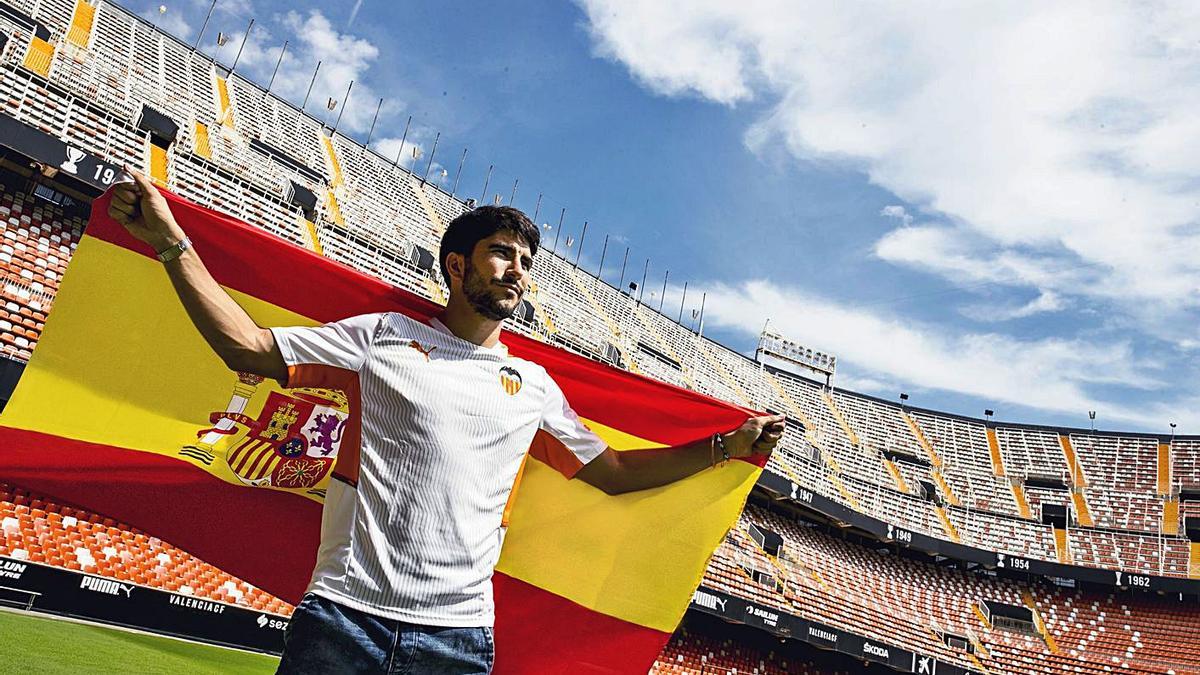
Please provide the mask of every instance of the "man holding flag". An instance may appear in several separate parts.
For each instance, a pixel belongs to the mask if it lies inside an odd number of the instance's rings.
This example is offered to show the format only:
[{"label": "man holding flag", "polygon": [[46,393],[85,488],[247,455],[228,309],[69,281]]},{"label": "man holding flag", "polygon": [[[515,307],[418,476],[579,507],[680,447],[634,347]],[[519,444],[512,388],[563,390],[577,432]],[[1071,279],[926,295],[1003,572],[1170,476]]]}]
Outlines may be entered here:
[{"label": "man holding flag", "polygon": [[544,367],[510,355],[500,340],[502,323],[520,307],[539,242],[539,230],[522,212],[510,207],[480,207],[451,221],[441,243],[440,264],[451,293],[445,310],[427,324],[395,312],[357,315],[317,327],[260,328],[211,276],[163,197],[144,176],[131,171],[134,181],[115,186],[107,214],[156,251],[186,312],[208,344],[231,370],[274,379],[286,387],[314,387],[344,391],[355,412],[340,431],[342,445],[326,497],[317,562],[308,591],[292,618],[280,672],[370,672],[489,673],[494,659],[492,576],[503,543],[502,515],[528,450],[568,478],[575,477],[611,495],[665,486],[731,459],[769,455],[784,431],[784,416],[750,417],[739,428],[673,447],[616,451],[580,421]]}]

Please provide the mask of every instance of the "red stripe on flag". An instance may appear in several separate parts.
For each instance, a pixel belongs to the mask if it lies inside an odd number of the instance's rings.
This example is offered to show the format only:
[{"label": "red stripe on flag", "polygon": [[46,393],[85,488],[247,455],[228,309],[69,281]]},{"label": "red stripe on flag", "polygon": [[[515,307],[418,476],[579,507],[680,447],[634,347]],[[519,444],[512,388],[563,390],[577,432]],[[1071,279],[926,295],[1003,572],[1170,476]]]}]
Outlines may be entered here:
[{"label": "red stripe on flag", "polygon": [[301,598],[314,568],[322,506],[306,498],[281,492],[247,488],[222,481],[185,461],[155,454],[71,440],[45,434],[0,427],[0,445],[3,449],[0,481],[29,489],[65,505],[77,505],[86,510],[114,518],[148,532],[237,577],[248,580],[272,594],[294,604]]},{"label": "red stripe on flag", "polygon": [[498,572],[492,577],[497,612],[495,628],[496,660],[494,671],[497,675],[537,674],[646,673],[669,639],[669,634],[600,613],[533,585]]},{"label": "red stripe on flag", "polygon": [[[264,231],[165,192],[173,212],[218,283],[323,323],[370,312],[396,311],[423,321],[443,311],[439,305],[302,248]],[[578,414],[644,439],[672,446],[695,441],[717,430],[728,431],[738,427],[750,411],[704,395],[601,364],[518,334],[506,332],[503,339],[513,355],[528,359],[546,368],[560,385]],[[136,240],[106,214],[111,192],[95,200],[86,234],[151,257],[151,248]]]}]

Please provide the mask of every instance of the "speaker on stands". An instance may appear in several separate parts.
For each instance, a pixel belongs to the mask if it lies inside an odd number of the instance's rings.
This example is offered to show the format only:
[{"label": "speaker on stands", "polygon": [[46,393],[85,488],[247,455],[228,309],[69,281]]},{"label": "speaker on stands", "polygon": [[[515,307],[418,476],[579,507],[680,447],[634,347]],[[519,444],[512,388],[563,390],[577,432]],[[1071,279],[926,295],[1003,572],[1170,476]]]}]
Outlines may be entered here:
[{"label": "speaker on stands", "polygon": [[1192,542],[1200,542],[1200,517],[1194,516],[1187,516],[1185,519],[1185,531],[1187,539]]},{"label": "speaker on stands", "polygon": [[1041,521],[1044,524],[1048,524],[1055,528],[1062,529],[1067,527],[1068,522],[1070,522],[1070,515],[1066,505],[1058,504],[1043,503]]},{"label": "speaker on stands", "polygon": [[410,262],[423,271],[432,273],[435,257],[432,252],[420,246],[414,246]]},{"label": "speaker on stands", "polygon": [[289,203],[299,206],[304,213],[306,218],[311,221],[315,219],[317,200],[316,194],[306,187],[293,181],[289,181],[286,198]]},{"label": "speaker on stands", "polygon": [[180,127],[169,116],[143,104],[136,120],[136,126],[140,129],[149,133],[152,143],[164,148],[168,147],[176,140]]},{"label": "speaker on stands", "polygon": [[767,553],[774,556],[778,556],[783,542],[781,535],[761,527],[756,524],[750,523],[749,532],[752,539]]},{"label": "speaker on stands", "polygon": [[527,300],[523,300],[517,309],[516,313],[519,320],[531,323],[535,322],[535,312],[531,303]]},{"label": "speaker on stands", "polygon": [[11,396],[22,374],[25,367],[25,363],[14,359],[0,357],[0,410],[5,405]]},{"label": "speaker on stands", "polygon": [[921,497],[926,500],[934,503],[939,506],[942,505],[940,497],[934,484],[929,481],[920,480],[918,483],[919,492]]}]

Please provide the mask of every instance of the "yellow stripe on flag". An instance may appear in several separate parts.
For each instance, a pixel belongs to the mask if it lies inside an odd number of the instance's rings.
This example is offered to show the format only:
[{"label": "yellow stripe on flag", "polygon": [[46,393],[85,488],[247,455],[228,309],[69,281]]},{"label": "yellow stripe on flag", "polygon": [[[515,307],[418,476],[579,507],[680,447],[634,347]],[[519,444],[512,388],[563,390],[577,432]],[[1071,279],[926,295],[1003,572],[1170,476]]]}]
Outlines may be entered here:
[{"label": "yellow stripe on flag", "polygon": [[[677,599],[689,596],[700,581],[711,555],[740,511],[761,469],[737,460],[665,487],[612,497],[578,480],[564,481],[560,474],[538,460],[526,464],[518,498],[513,505],[511,522],[497,570],[608,615],[668,633],[674,631],[687,607]],[[616,449],[653,446],[632,436],[589,422],[589,426]]]},{"label": "yellow stripe on flag", "polygon": [[[189,462],[230,483],[241,484],[227,463],[217,460],[208,465],[178,453],[185,445],[197,443],[197,431],[210,427],[209,414],[224,410],[238,379],[211,350],[191,323],[158,261],[92,237],[83,237],[60,289],[60,301],[54,307],[54,330],[45,331],[36,353],[23,374],[21,384],[0,416],[2,426],[38,431],[50,429],[64,438],[170,456]],[[316,325],[315,321],[236,291],[229,292],[259,325]],[[244,411],[253,418],[271,392],[281,388],[268,379],[257,386]],[[87,288],[122,289],[97,303]],[[239,439],[234,433],[215,447],[232,452]],[[115,321],[113,317],[129,317],[129,321]]]}]

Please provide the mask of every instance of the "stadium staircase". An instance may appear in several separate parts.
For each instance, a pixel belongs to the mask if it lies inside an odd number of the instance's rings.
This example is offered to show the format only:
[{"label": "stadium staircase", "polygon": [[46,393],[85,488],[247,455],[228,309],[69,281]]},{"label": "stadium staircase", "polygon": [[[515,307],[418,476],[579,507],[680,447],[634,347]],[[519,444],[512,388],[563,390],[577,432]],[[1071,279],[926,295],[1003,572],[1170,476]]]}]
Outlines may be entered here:
[{"label": "stadium staircase", "polygon": [[1165,496],[1171,494],[1171,467],[1172,463],[1171,459],[1171,447],[1169,443],[1163,442],[1157,443],[1156,470],[1156,478],[1157,494]]},{"label": "stadium staircase", "polygon": [[69,43],[79,48],[86,48],[89,44],[92,28],[95,20],[96,8],[84,0],[77,0],[75,6],[69,29],[66,36]]},{"label": "stadium staircase", "polygon": [[1084,527],[1094,527],[1095,523],[1088,502],[1085,489],[1089,484],[1083,467],[1068,435],[1059,433],[1058,440],[1064,454],[1070,477],[1070,496],[1078,524]]},{"label": "stadium staircase", "polygon": [[228,88],[228,84],[227,79],[214,73],[214,84],[217,95],[216,101],[217,105],[216,113],[218,122],[223,126],[233,129],[234,125],[233,107]]},{"label": "stadium staircase", "polygon": [[894,461],[884,457],[882,460],[887,470],[891,476],[898,491],[908,494],[912,494],[911,490],[905,481]]},{"label": "stadium staircase", "polygon": [[[531,282],[529,293],[526,294],[526,298],[534,309],[535,315],[541,324],[545,329],[546,335],[553,335],[558,332],[556,327],[552,318],[542,304],[539,299],[538,287],[536,282]],[[539,333],[535,332],[534,335],[541,339],[546,339]]]},{"label": "stadium staircase", "polygon": [[959,499],[945,479],[942,473],[943,461],[939,454],[934,447],[928,440],[915,419],[903,409],[899,413],[918,444],[925,452],[931,463],[930,475],[945,501],[951,505],[958,507],[962,505]]},{"label": "stadium staircase", "polygon": [[301,231],[307,235],[307,242],[308,248],[318,255],[324,256],[324,252],[321,243],[317,224],[301,215],[297,216],[297,224]]},{"label": "stadium staircase", "polygon": [[828,390],[822,389],[821,395],[829,410],[834,419],[852,446],[856,447],[860,446],[859,438],[835,402],[833,397]]},{"label": "stadium staircase", "polygon": [[407,182],[408,186],[412,189],[413,193],[429,221],[432,225],[437,236],[440,237],[445,231],[447,224],[443,221],[436,208],[415,176],[410,175]]},{"label": "stadium staircase", "polygon": [[1072,564],[1072,558],[1067,530],[1063,528],[1054,527],[1053,530],[1057,562],[1065,564]]},{"label": "stadium staircase", "polygon": [[596,314],[603,322],[611,336],[611,344],[618,349],[622,359],[632,372],[636,373],[640,371],[623,336],[623,332],[618,324],[604,309],[580,277],[577,269],[572,267],[567,269],[566,276]]},{"label": "stadium staircase", "polygon": [[1022,591],[1022,598],[1027,608],[1031,611],[1035,627],[1038,633],[1042,638],[1050,652],[1057,654],[1059,651],[1056,641],[1048,628],[1039,611],[1035,600],[1029,591]]},{"label": "stadium staircase", "polygon": [[758,407],[744,388],[735,379],[719,360],[712,353],[704,341],[698,341],[697,350],[712,371],[732,391],[739,400],[734,402],[753,409]]}]

